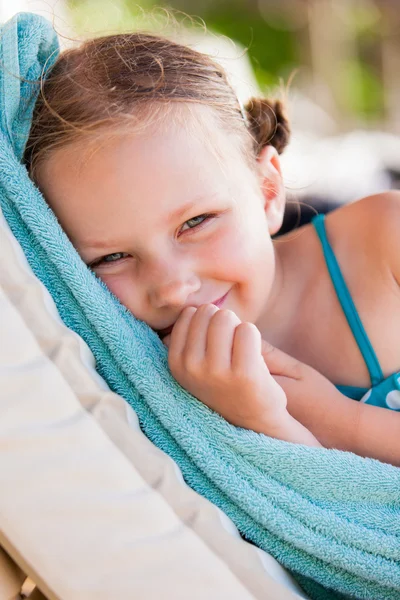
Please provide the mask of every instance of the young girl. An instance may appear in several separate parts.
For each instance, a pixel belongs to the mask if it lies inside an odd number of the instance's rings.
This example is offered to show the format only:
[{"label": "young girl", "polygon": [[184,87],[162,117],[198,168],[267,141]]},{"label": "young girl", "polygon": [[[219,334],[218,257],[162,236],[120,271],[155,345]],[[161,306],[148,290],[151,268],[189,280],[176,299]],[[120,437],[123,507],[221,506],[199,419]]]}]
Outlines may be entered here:
[{"label": "young girl", "polygon": [[233,424],[288,441],[347,450],[400,465],[400,368],[400,195],[391,192],[363,199],[280,238],[270,239],[281,227],[285,203],[279,156],[288,141],[289,128],[280,103],[253,98],[243,111],[221,68],[209,58],[191,49],[153,35],[125,34],[92,40],[62,54],[42,85],[25,154],[26,166],[84,261],[132,313],[156,330],[169,348],[169,363],[173,376],[185,388]]}]

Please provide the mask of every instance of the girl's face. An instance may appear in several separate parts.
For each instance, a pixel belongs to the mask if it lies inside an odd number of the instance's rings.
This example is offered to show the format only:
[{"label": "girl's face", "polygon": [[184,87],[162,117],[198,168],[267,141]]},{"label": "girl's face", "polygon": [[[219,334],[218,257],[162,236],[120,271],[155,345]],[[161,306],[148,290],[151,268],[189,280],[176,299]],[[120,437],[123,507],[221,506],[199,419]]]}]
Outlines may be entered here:
[{"label": "girl's face", "polygon": [[[185,307],[211,303],[233,310],[242,321],[257,322],[265,311],[273,288],[275,269],[274,252],[270,236],[278,227],[283,209],[281,180],[274,152],[266,151],[259,165],[259,173],[249,167],[237,142],[216,124],[209,109],[202,107],[191,107],[198,114],[203,132],[177,124],[148,129],[142,133],[119,135],[111,139],[104,137],[95,147],[76,143],[57,151],[40,167],[38,180],[43,193],[81,257],[130,311],[163,335],[167,333]],[[207,142],[203,131],[209,132]]]}]

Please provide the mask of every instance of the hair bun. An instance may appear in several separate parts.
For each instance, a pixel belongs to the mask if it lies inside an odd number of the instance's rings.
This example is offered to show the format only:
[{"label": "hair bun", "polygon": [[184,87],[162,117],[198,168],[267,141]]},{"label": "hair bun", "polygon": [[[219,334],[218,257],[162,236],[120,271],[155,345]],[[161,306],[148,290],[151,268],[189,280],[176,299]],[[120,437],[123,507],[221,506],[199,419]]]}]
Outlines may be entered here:
[{"label": "hair bun", "polygon": [[248,120],[248,129],[254,140],[256,155],[259,155],[263,147],[270,145],[274,146],[280,155],[288,143],[290,138],[290,129],[289,122],[286,116],[282,102],[278,100],[270,100],[262,98],[251,98],[245,106],[246,115]]}]

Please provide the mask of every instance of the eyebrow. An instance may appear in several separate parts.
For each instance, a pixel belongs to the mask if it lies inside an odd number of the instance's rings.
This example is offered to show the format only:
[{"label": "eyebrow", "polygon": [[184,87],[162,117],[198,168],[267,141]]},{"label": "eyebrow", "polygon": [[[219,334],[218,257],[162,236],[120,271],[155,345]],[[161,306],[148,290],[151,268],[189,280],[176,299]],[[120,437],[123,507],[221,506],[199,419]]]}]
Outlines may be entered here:
[{"label": "eyebrow", "polygon": [[167,220],[172,221],[180,218],[185,214],[202,202],[206,200],[214,200],[220,197],[220,193],[218,191],[209,195],[203,196],[197,196],[192,200],[188,202],[173,213],[170,214]]},{"label": "eyebrow", "polygon": [[[101,249],[118,246],[120,244],[120,240],[105,239],[97,240],[91,240],[89,239],[79,245],[85,249]],[[200,203],[205,197],[197,196],[197,197],[190,201],[186,203],[168,216],[168,221],[171,222],[180,218]],[[206,197],[208,199],[214,199],[219,195],[215,193]]]},{"label": "eyebrow", "polygon": [[191,209],[195,207],[201,200],[201,198],[197,198],[194,200],[189,202],[182,206],[174,212],[169,215],[168,219],[169,221],[173,221],[180,218],[185,214]]}]

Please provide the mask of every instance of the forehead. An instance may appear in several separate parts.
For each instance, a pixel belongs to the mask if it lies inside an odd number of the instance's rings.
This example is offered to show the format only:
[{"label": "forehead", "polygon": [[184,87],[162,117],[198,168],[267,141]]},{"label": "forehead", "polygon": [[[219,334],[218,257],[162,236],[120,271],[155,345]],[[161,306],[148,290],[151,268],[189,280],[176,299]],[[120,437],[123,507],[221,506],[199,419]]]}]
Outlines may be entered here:
[{"label": "forehead", "polygon": [[237,187],[238,181],[248,171],[240,149],[234,141],[218,123],[211,111],[205,107],[190,105],[183,111],[179,105],[173,111],[167,112],[162,121],[155,121],[142,131],[109,132],[91,140],[81,141],[56,151],[43,165],[38,174],[39,186],[70,237],[80,239],[88,230],[95,235],[104,235],[104,228],[124,230],[124,216],[135,213],[135,227],[142,230],[150,224],[163,223],[165,216],[188,202],[229,192]]}]

